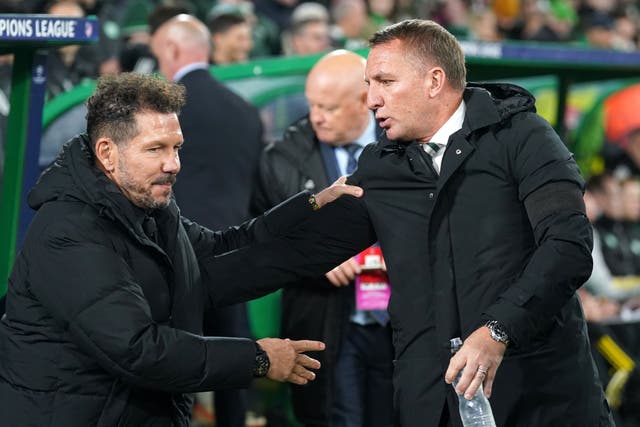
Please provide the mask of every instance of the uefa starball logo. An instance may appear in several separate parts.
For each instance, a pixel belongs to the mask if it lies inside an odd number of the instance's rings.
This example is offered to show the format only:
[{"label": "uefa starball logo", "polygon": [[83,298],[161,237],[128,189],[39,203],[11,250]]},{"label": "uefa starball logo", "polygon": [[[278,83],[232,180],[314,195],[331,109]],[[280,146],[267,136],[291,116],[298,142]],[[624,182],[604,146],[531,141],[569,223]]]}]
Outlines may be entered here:
[{"label": "uefa starball logo", "polygon": [[85,36],[90,39],[93,34],[93,26],[91,22],[85,22]]}]

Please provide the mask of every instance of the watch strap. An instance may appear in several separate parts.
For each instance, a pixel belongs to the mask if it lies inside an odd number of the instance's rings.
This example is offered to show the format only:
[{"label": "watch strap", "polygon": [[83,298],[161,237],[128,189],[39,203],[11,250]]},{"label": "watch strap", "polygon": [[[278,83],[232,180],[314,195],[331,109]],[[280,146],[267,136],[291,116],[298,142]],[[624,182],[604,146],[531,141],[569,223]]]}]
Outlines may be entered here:
[{"label": "watch strap", "polygon": [[270,361],[268,356],[265,350],[256,342],[256,349],[255,362],[253,370],[253,376],[257,378],[258,377],[265,377],[269,371],[270,365]]},{"label": "watch strap", "polygon": [[485,323],[485,326],[490,330],[491,338],[498,342],[500,342],[504,344],[508,347],[510,343],[509,335],[506,330],[498,321],[494,320],[490,320]]}]

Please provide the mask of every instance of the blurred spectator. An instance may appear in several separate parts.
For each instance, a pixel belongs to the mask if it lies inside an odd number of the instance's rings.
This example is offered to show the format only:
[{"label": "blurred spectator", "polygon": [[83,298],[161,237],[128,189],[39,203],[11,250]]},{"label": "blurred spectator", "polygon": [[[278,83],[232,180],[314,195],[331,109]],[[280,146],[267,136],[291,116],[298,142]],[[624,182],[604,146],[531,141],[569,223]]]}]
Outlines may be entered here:
[{"label": "blurred spectator", "polygon": [[502,40],[502,36],[498,31],[498,23],[496,15],[491,9],[487,8],[472,15],[468,35],[470,39],[489,42],[498,42]]},{"label": "blurred spectator", "polygon": [[36,6],[34,5],[32,0],[3,0],[0,4],[0,13],[5,14],[27,13],[32,12],[36,9]]},{"label": "blurred spectator", "polygon": [[585,40],[590,46],[601,48],[612,48],[614,37],[614,20],[610,15],[596,11],[592,11],[581,18]]},{"label": "blurred spectator", "polygon": [[[594,234],[592,254],[593,262],[593,269],[590,277],[579,291],[586,320],[590,322],[598,322],[618,316],[620,311],[620,303],[610,299],[613,278],[602,253],[601,240],[598,231],[594,228]],[[591,177],[585,187],[584,199],[587,216],[592,225],[596,222],[602,213],[601,203],[608,203],[603,186],[604,176]]]},{"label": "blurred spectator", "polygon": [[154,8],[147,18],[150,37],[154,34],[160,26],[175,16],[182,14],[194,15],[193,9],[188,1],[175,1],[173,2],[160,4]]},{"label": "blurred spectator", "polygon": [[[469,37],[471,21],[468,4],[465,0],[452,0],[451,1],[439,2],[433,12],[433,20],[439,23],[450,31],[454,35],[458,38],[465,38]],[[489,9],[484,7],[480,9],[483,12]],[[474,13],[481,14],[480,10]]]},{"label": "blurred spectator", "polygon": [[616,33],[620,39],[624,41],[627,46],[627,50],[633,50],[637,49],[638,29],[635,22],[629,15],[625,14],[620,14],[613,19],[615,19],[614,28]]},{"label": "blurred spectator", "polygon": [[280,33],[290,27],[291,15],[294,9],[298,4],[299,0],[254,0],[255,10],[256,15],[263,18],[260,19],[268,19],[273,22],[277,28],[279,33]]},{"label": "blurred spectator", "polygon": [[571,32],[571,24],[566,27],[559,25],[562,21],[553,18],[547,2],[542,2],[538,0],[525,0],[522,2],[521,17],[522,22],[519,36],[518,38],[524,40],[548,42],[559,42],[567,39]]},{"label": "blurred spectator", "polygon": [[150,36],[150,30],[148,19],[153,11],[152,3],[146,0],[141,0],[130,3],[123,17],[120,34],[121,44],[119,56],[119,71],[129,72],[131,71],[148,74],[154,71],[156,67],[155,59],[149,48]]},{"label": "blurred spectator", "polygon": [[634,268],[633,262],[629,257],[629,249],[626,241],[626,237],[622,223],[623,218],[622,199],[620,181],[610,174],[601,176],[602,181],[596,188],[597,192],[594,193],[602,210],[602,215],[595,221],[594,225],[601,238],[603,255],[606,263],[613,275],[623,275],[632,274]]},{"label": "blurred spectator", "polygon": [[[47,79],[46,88],[47,98],[50,99],[71,89],[85,78],[96,78],[98,73],[97,66],[97,59],[94,52],[88,46],[72,45],[67,45],[50,51],[47,60]],[[85,16],[84,10],[76,1],[70,0],[60,0],[49,3],[46,7],[45,12],[50,15],[81,18]]]},{"label": "blurred spectator", "polygon": [[330,29],[329,24],[329,11],[321,4],[313,2],[309,2],[298,5],[291,16],[291,28],[282,35],[282,44],[285,55],[305,55],[316,54],[328,51],[331,46],[329,33]]},{"label": "blurred spectator", "polygon": [[[497,20],[498,30],[502,37],[516,39],[518,34],[521,12],[521,5],[519,0],[495,0],[491,2],[491,8],[495,15]],[[481,10],[474,10],[474,13],[481,13]]]},{"label": "blurred spectator", "polygon": [[350,50],[367,47],[367,40],[363,37],[367,23],[367,12],[366,5],[364,0],[337,0],[332,4],[331,11],[331,15],[334,23],[330,32],[334,47],[344,48]]},{"label": "blurred spectator", "polygon": [[228,13],[217,15],[211,18],[208,23],[208,27],[211,35],[212,47],[210,62],[216,65],[223,65],[242,62],[246,62],[249,58],[249,54],[253,46],[250,23],[241,15]]},{"label": "blurred spectator", "polygon": [[266,57],[278,55],[282,52],[280,28],[272,20],[263,14],[257,14],[253,3],[247,0],[219,0],[209,12],[207,22],[219,15],[226,14],[238,14],[244,17],[251,28],[252,44],[252,48],[249,56],[253,58]]},{"label": "blurred spectator", "polygon": [[[393,23],[396,22],[398,5],[398,0],[367,0],[367,22],[361,36],[368,40],[376,31]],[[451,1],[446,2],[450,3]]]},{"label": "blurred spectator", "polygon": [[[391,332],[388,324],[380,325],[369,312],[355,311],[355,292],[353,286],[348,286],[360,268],[357,261],[351,259],[322,277],[285,288],[282,297],[282,336],[293,338],[300,336],[323,340],[327,345],[327,352],[318,356],[323,364],[313,385],[292,388],[292,400],[296,417],[306,426],[391,426],[392,387],[391,382],[392,359]],[[363,58],[353,52],[337,51],[324,56],[309,72],[304,92],[311,107],[310,114],[296,121],[289,126],[282,139],[268,146],[262,156],[258,185],[252,201],[254,213],[262,212],[276,205],[302,188],[314,192],[325,187],[343,173],[351,173],[357,157],[366,144],[375,141],[378,129],[366,103],[366,86],[363,79],[365,65]]]}]

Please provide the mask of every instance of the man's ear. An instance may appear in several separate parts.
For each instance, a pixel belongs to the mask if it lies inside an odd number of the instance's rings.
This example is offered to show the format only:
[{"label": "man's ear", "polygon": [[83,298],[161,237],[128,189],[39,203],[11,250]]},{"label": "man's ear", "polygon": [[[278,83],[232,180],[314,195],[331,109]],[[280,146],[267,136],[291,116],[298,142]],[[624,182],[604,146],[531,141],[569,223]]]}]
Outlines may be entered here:
[{"label": "man's ear", "polygon": [[430,69],[428,73],[429,83],[429,96],[434,97],[441,92],[444,86],[446,78],[444,71],[441,67],[435,67]]},{"label": "man's ear", "polygon": [[107,173],[113,172],[116,164],[117,150],[116,144],[109,138],[102,137],[97,140],[95,144],[95,148],[96,158],[98,162]]}]

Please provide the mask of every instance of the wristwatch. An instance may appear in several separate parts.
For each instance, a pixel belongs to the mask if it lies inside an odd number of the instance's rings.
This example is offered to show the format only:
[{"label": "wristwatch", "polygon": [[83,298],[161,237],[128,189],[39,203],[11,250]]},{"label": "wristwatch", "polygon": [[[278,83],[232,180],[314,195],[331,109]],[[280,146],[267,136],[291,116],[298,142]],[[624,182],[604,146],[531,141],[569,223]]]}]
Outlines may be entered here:
[{"label": "wristwatch", "polygon": [[508,348],[510,341],[510,339],[506,331],[499,322],[495,320],[492,320],[485,323],[485,326],[490,330],[491,338],[498,342],[505,344]]},{"label": "wristwatch", "polygon": [[270,365],[270,361],[268,356],[265,350],[256,342],[256,349],[255,362],[253,370],[253,377],[265,377],[269,371]]}]

